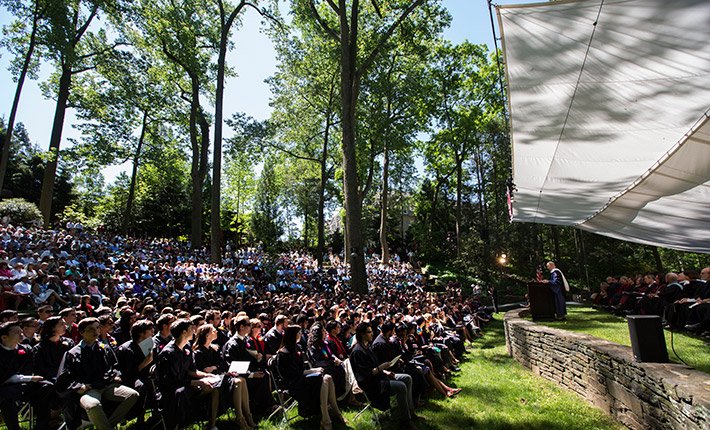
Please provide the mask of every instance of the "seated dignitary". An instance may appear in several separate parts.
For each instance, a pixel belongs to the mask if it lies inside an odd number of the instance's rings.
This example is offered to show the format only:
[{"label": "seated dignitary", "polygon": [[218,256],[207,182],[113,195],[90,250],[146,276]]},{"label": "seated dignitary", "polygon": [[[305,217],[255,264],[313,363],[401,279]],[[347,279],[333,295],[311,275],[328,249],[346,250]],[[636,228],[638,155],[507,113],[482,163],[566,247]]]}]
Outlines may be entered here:
[{"label": "seated dignitary", "polygon": [[171,324],[171,334],[173,338],[162,350],[158,355],[156,364],[159,390],[162,396],[163,412],[168,430],[172,430],[184,424],[191,418],[188,414],[196,409],[194,403],[208,401],[210,410],[208,428],[216,429],[215,425],[219,403],[219,391],[213,387],[211,374],[197,370],[194,359],[194,355],[189,346],[194,334],[194,327],[189,319],[179,319]]},{"label": "seated dignitary", "polygon": [[19,430],[17,401],[29,401],[34,408],[37,419],[37,428],[42,429],[49,428],[50,409],[55,392],[52,383],[46,380],[41,376],[33,374],[32,359],[32,349],[25,345],[19,344],[22,337],[22,331],[17,321],[0,323],[0,409],[6,425],[9,430]]},{"label": "seated dignitary", "polygon": [[324,373],[322,368],[305,369],[302,355],[296,348],[301,336],[301,327],[296,325],[287,326],[283,336],[282,345],[275,357],[278,373],[290,395],[299,403],[299,414],[306,416],[320,408],[321,416],[321,430],[332,430],[330,413],[334,414],[333,419],[337,422],[346,424],[338,406],[332,377]]},{"label": "seated dignitary", "polygon": [[417,417],[414,411],[414,407],[412,391],[412,380],[410,376],[405,374],[396,374],[389,372],[390,362],[378,364],[378,360],[371,348],[371,344],[373,337],[373,329],[369,323],[361,322],[356,328],[356,337],[357,341],[350,356],[350,361],[359,386],[366,394],[374,407],[383,410],[390,409],[390,396],[397,396],[397,409],[393,415],[398,419],[402,429],[416,430],[416,427],[412,424],[412,420]]},{"label": "seated dignitary", "polygon": [[[66,353],[60,365],[56,386],[58,391],[68,395],[75,394],[79,396],[79,404],[86,412],[89,419],[97,430],[109,430],[118,424],[131,409],[138,399],[138,394],[135,390],[121,384],[120,372],[116,369],[116,358],[112,350],[98,342],[99,324],[97,318],[85,318],[78,323],[78,330],[81,336],[81,341]],[[110,417],[105,414],[103,401],[115,402],[117,405]],[[77,415],[71,415],[75,421]]]}]

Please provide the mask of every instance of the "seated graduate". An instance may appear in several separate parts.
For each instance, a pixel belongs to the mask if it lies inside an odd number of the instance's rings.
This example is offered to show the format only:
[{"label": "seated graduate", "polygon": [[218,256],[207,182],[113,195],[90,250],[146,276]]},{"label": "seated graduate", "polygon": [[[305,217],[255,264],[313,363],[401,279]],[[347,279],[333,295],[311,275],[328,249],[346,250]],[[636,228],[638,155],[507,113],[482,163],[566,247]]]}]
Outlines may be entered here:
[{"label": "seated graduate", "polygon": [[97,317],[99,323],[99,331],[98,342],[108,347],[109,347],[115,351],[121,344],[110,334],[114,330],[115,324],[112,315],[108,314]]},{"label": "seated graduate", "polygon": [[314,367],[322,368],[324,372],[332,377],[335,385],[336,395],[341,400],[346,393],[346,373],[344,367],[342,366],[343,362],[330,350],[330,346],[325,341],[325,331],[320,323],[315,323],[311,328],[310,335],[307,344],[307,356]]},{"label": "seated graduate", "polygon": [[430,367],[437,377],[441,379],[452,374],[446,366],[441,356],[440,349],[426,342],[418,333],[419,327],[418,322],[410,322],[408,325],[408,337],[407,342],[410,350],[415,351],[415,355],[423,355],[426,359]]},{"label": "seated graduate", "polygon": [[155,356],[172,340],[172,336],[170,333],[170,326],[176,319],[174,315],[167,313],[169,314],[164,314],[159,317],[156,322],[156,333],[153,338],[154,340],[154,348],[153,352]]},{"label": "seated graduate", "polygon": [[221,348],[228,341],[229,337],[228,331],[224,329],[221,324],[222,320],[221,314],[219,310],[211,310],[206,312],[205,318],[205,322],[212,325],[217,331],[217,337],[213,343]]},{"label": "seated graduate", "polygon": [[325,340],[328,345],[330,349],[339,359],[345,361],[348,357],[349,353],[340,338],[342,325],[338,321],[332,320],[326,323],[326,329],[327,335]]},{"label": "seated graduate", "polygon": [[39,326],[37,319],[33,317],[26,317],[21,320],[20,324],[23,334],[22,338],[21,343],[30,347],[34,347],[39,341],[39,337],[37,333]]},{"label": "seated graduate", "polygon": [[390,362],[378,364],[378,360],[371,348],[373,336],[373,329],[369,323],[361,322],[356,327],[356,343],[350,356],[350,361],[359,386],[366,394],[374,407],[383,410],[390,409],[390,396],[397,396],[397,409],[393,415],[399,422],[402,429],[415,430],[412,420],[417,417],[414,411],[414,405],[412,391],[412,378],[408,375],[389,372]]},{"label": "seated graduate", "polygon": [[322,368],[306,369],[302,355],[296,348],[301,335],[301,327],[297,325],[291,325],[286,328],[283,335],[282,343],[275,357],[278,373],[290,395],[298,402],[300,414],[305,416],[309,415],[320,407],[321,415],[321,430],[332,430],[332,422],[328,409],[329,405],[335,422],[346,423],[338,407],[333,380],[330,375],[324,374]]},{"label": "seated graduate", "polygon": [[230,363],[233,361],[250,361],[249,369],[250,373],[246,380],[249,393],[249,397],[252,403],[251,410],[258,413],[268,413],[274,404],[274,399],[271,393],[270,379],[265,371],[262,370],[258,355],[255,351],[248,349],[247,337],[251,330],[251,324],[248,316],[240,316],[236,321],[232,321],[236,333],[229,339],[222,349],[221,354],[225,363]]},{"label": "seated graduate", "polygon": [[227,373],[228,366],[221,356],[218,345],[213,343],[218,337],[218,329],[212,324],[204,324],[197,329],[195,341],[193,347],[196,367],[199,371],[223,376],[222,382],[220,386],[222,393],[220,397],[224,406],[229,407],[227,403],[230,398],[235,411],[239,428],[250,430],[255,427],[249,404],[249,396],[246,379],[240,376]]},{"label": "seated graduate", "polygon": [[215,425],[219,403],[219,390],[213,388],[210,374],[197,370],[192,350],[187,346],[194,336],[194,327],[189,319],[179,319],[171,324],[171,333],[173,338],[162,350],[158,355],[156,364],[158,388],[162,395],[163,407],[163,412],[168,430],[172,430],[185,423],[188,419],[189,410],[194,410],[191,403],[200,400],[211,401],[208,428],[216,429]]},{"label": "seated graduate", "polygon": [[34,373],[50,381],[55,382],[61,362],[65,353],[74,347],[74,342],[70,338],[63,337],[66,332],[66,326],[62,318],[58,316],[53,316],[46,319],[40,330],[40,342],[33,348],[34,356]]},{"label": "seated graduate", "polygon": [[424,377],[428,385],[446,397],[452,397],[461,392],[460,388],[452,388],[448,386],[434,375],[424,356],[417,356],[415,350],[411,349],[411,344],[408,344],[407,339],[408,328],[406,323],[400,323],[395,327],[394,335],[390,336],[389,341],[393,348],[396,355],[402,355],[401,361],[403,368],[403,372],[411,375],[416,385],[416,379],[415,375],[420,374]]},{"label": "seated graduate", "polygon": [[34,375],[33,368],[33,356],[32,349],[28,346],[20,344],[22,337],[22,330],[18,321],[0,323],[0,408],[5,424],[9,430],[19,430],[17,401],[27,401],[34,407],[37,419],[36,426],[40,429],[49,429],[50,410],[55,394],[53,384],[39,375]]},{"label": "seated graduate", "polygon": [[[111,349],[98,342],[99,324],[97,318],[85,318],[78,323],[78,330],[82,338],[80,342],[66,353],[60,365],[56,385],[58,391],[70,394],[75,392],[79,397],[79,404],[86,412],[91,422],[97,430],[109,430],[119,423],[130,410],[138,399],[138,394],[135,390],[121,384],[120,373],[117,369],[115,355]],[[119,403],[110,417],[107,417],[102,404],[103,400]]]},{"label": "seated graduate", "polygon": [[249,335],[246,338],[246,349],[257,361],[257,366],[259,369],[266,370],[267,364],[265,350],[265,343],[261,335],[262,327],[261,321],[257,318],[252,318],[250,321],[251,327]]},{"label": "seated graduate", "polygon": [[288,321],[288,318],[284,315],[277,315],[274,321],[274,326],[270,328],[264,336],[265,347],[265,351],[267,355],[267,359],[276,354],[277,351],[282,343],[284,328]]},{"label": "seated graduate", "polygon": [[119,346],[116,352],[118,363],[118,369],[120,370],[123,384],[136,390],[139,394],[139,399],[131,412],[130,416],[137,416],[139,425],[143,424],[145,404],[148,399],[155,400],[155,391],[150,379],[150,369],[154,359],[151,345],[147,345],[151,348],[146,355],[141,347],[141,343],[152,337],[154,333],[154,325],[152,321],[148,320],[138,320],[131,328],[131,336],[132,340],[126,342]]},{"label": "seated graduate", "polygon": [[[393,335],[395,327],[394,323],[387,321],[381,325],[379,334],[372,343],[371,348],[378,360],[377,364],[379,364],[392,361],[395,357],[402,354],[395,345],[390,343],[390,338]],[[419,404],[426,384],[425,381],[423,371],[419,368],[415,366],[405,366],[405,362],[401,357],[389,371],[396,373],[403,373],[409,375],[412,379],[412,392],[414,400]]]}]

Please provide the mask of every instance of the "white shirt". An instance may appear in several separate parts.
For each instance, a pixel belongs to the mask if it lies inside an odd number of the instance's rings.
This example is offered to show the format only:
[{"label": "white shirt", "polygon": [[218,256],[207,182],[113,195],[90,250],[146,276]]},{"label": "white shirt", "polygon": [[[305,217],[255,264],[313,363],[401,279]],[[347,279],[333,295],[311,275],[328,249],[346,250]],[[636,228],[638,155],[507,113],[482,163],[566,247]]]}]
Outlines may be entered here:
[{"label": "white shirt", "polygon": [[16,293],[23,294],[30,294],[31,292],[31,285],[28,283],[20,281],[20,282],[16,283],[13,288]]}]

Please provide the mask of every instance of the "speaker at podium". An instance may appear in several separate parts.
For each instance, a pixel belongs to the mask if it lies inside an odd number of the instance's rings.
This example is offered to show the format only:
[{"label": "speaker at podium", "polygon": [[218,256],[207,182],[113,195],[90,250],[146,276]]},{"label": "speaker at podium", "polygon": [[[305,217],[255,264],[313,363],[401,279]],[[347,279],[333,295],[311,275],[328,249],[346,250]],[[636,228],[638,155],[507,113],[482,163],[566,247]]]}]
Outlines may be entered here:
[{"label": "speaker at podium", "polygon": [[538,282],[529,282],[527,286],[528,288],[528,297],[530,305],[531,316],[533,321],[555,320],[555,314],[554,297],[548,283]]}]

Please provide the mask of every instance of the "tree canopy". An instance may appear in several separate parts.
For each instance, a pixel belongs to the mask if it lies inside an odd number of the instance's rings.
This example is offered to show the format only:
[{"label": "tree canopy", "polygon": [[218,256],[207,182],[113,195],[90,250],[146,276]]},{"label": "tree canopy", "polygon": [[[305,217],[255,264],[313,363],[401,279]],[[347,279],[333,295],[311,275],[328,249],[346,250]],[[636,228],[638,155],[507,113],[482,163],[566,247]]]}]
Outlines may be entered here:
[{"label": "tree canopy", "polygon": [[[16,83],[12,107],[2,121],[1,197],[19,197],[38,205],[47,226],[71,219],[115,233],[180,238],[197,248],[210,245],[212,261],[219,263],[225,244],[260,245],[272,251],[296,246],[312,250],[322,265],[330,251],[350,261],[352,289],[366,291],[364,257],[414,259],[418,265],[444,266],[485,281],[498,280],[503,274],[529,278],[546,259],[557,259],[570,278],[587,286],[608,273],[638,273],[707,265],[707,257],[621,242],[566,227],[509,223],[507,193],[511,188],[511,157],[499,52],[470,42],[452,43],[442,35],[452,19],[440,1],[291,0],[282,11],[284,2],[153,0],[0,0],[11,16],[0,44]],[[250,64],[229,64],[227,53],[246,41],[234,37],[246,13],[258,16],[277,53],[274,75],[263,77],[271,91],[269,118],[253,119],[250,112],[229,112],[225,107],[225,87]],[[50,142],[34,142],[16,112],[25,87],[43,65],[51,68],[50,78],[40,84],[46,97],[56,102]],[[72,124],[80,136],[60,148],[68,110],[74,113]],[[101,171],[122,164],[129,169],[108,184]],[[506,253],[505,267],[497,262]]]}]

